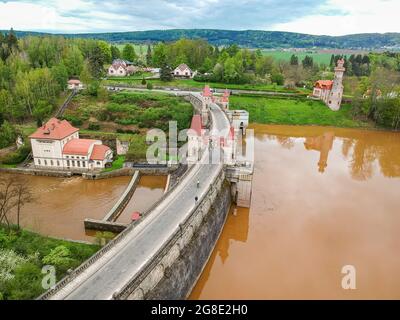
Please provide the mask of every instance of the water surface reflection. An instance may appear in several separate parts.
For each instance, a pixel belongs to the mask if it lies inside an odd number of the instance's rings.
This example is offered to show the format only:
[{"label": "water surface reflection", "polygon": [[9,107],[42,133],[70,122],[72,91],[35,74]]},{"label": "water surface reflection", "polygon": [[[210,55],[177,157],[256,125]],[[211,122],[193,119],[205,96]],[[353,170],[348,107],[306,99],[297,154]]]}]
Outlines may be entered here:
[{"label": "water surface reflection", "polygon": [[[255,125],[255,169],[252,207],[248,210],[240,209],[237,216],[230,215],[224,230],[208,264],[192,294],[191,299],[315,299],[400,298],[400,232],[400,133],[319,127]],[[341,268],[348,264],[355,265],[357,272],[357,290],[346,291],[341,288]]]}]

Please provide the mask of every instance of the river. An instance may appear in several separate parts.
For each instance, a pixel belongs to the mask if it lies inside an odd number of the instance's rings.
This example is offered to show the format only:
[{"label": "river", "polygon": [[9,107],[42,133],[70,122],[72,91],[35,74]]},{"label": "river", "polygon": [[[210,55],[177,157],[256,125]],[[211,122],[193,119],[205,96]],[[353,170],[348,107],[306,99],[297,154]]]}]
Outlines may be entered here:
[{"label": "river", "polygon": [[[255,169],[251,209],[233,208],[211,258],[192,293],[189,299],[400,299],[400,133],[307,126],[283,126],[253,125],[255,132]],[[344,275],[341,271],[344,265],[353,265],[356,271],[356,290],[344,290],[341,285]]]},{"label": "river", "polygon": [[[29,203],[24,206],[21,213],[21,225],[27,229],[45,235],[58,238],[82,241],[95,242],[96,231],[85,230],[84,225],[85,218],[102,219],[109,210],[113,207],[128,185],[131,177],[120,177],[94,181],[82,179],[81,177],[63,178],[32,176],[20,176],[27,180],[33,194],[34,202]],[[163,176],[143,176],[140,181],[131,200],[128,204],[128,208],[133,208],[144,211],[160,198],[163,194],[167,178]],[[122,219],[124,223],[129,223],[128,219]]]}]

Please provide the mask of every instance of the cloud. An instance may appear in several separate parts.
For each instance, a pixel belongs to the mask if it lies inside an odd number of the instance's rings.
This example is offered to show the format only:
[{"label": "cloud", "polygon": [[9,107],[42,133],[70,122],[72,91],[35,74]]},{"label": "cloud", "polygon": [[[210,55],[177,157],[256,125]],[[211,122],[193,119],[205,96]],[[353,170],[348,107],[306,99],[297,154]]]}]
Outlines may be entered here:
[{"label": "cloud", "polygon": [[[384,17],[393,16],[397,10],[389,9],[398,0],[301,0],[238,0],[234,1],[228,0],[129,0],[104,1],[90,0],[55,0],[43,1],[15,0],[13,1],[0,1],[0,29],[7,29],[11,27],[20,30],[46,31],[67,33],[88,32],[132,31],[139,30],[180,28],[198,28],[244,30],[252,29],[265,30],[281,30],[319,34],[339,34],[355,32],[363,32],[364,28],[369,30],[373,28],[389,31],[399,31],[400,27],[393,26],[397,20],[393,18],[394,23]],[[370,19],[378,19],[379,25],[371,23]]]}]

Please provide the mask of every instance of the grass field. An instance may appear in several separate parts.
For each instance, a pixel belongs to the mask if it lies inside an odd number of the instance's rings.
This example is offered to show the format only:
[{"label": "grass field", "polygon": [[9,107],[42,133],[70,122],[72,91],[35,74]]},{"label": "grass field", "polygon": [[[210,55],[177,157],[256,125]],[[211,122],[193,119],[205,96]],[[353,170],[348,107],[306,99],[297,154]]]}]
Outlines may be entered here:
[{"label": "grass field", "polygon": [[[134,46],[136,54],[141,57],[144,57],[146,55],[148,46],[146,45],[134,44],[132,43],[133,47]],[[116,47],[122,52],[123,49],[126,44],[126,43],[122,44],[117,44]]]},{"label": "grass field", "polygon": [[291,56],[294,54],[298,57],[300,62],[304,59],[306,55],[311,56],[312,56],[315,63],[329,65],[332,53],[323,53],[312,51],[297,52],[293,51],[273,50],[264,50],[263,53],[266,56],[272,56],[274,59],[279,60],[290,61]]},{"label": "grass field", "polygon": [[336,112],[332,111],[321,102],[317,101],[313,101],[288,99],[277,99],[260,97],[246,96],[231,96],[231,109],[243,109],[249,111],[250,115],[250,121],[254,123],[269,124],[304,125],[315,125],[345,127],[366,127],[370,126],[368,123],[353,119],[349,105],[343,105],[341,109]]}]

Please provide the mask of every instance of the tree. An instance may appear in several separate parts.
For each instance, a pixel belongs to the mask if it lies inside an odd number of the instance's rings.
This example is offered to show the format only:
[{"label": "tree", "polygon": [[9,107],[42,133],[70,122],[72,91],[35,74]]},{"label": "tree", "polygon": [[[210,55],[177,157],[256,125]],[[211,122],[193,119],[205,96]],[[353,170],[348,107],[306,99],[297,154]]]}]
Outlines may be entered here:
[{"label": "tree", "polygon": [[122,55],[123,59],[128,60],[126,61],[134,62],[137,60],[137,56],[135,52],[134,46],[130,44],[126,44],[123,49]]},{"label": "tree", "polygon": [[3,148],[7,147],[13,143],[14,143],[17,137],[17,135],[16,131],[12,125],[7,121],[4,121],[0,128],[0,149]]},{"label": "tree", "polygon": [[153,52],[153,58],[152,56],[153,65],[156,67],[161,67],[167,64],[167,57],[166,50],[166,46],[164,43],[160,43],[154,47]]},{"label": "tree", "polygon": [[79,76],[82,71],[83,66],[84,62],[84,58],[82,53],[79,48],[75,45],[73,45],[66,50],[66,53],[64,59],[64,64],[66,67],[68,72],[68,76],[70,77]]},{"label": "tree", "polygon": [[152,63],[152,54],[151,47],[152,46],[148,45],[146,57],[146,62],[147,66],[150,66]]},{"label": "tree", "polygon": [[103,57],[102,56],[102,61],[105,63],[111,63],[112,61],[112,54],[111,49],[108,43],[104,41],[98,41],[97,43],[97,47],[99,47]]},{"label": "tree", "polygon": [[15,208],[17,209],[17,224],[19,229],[20,211],[25,204],[33,200],[31,190],[26,180],[22,178],[18,177],[17,178],[10,176],[0,176],[0,224],[6,224],[9,228],[11,220],[9,216],[10,212]]},{"label": "tree", "polygon": [[68,75],[68,71],[66,67],[63,63],[59,63],[61,64],[52,67],[50,71],[53,78],[58,84],[62,91],[63,90],[64,91],[67,87]]},{"label": "tree", "polygon": [[29,185],[27,180],[23,178],[19,177],[17,177],[15,181],[15,195],[14,206],[16,207],[17,211],[17,225],[18,231],[20,228],[20,213],[23,206],[27,203],[29,203],[33,201],[33,197],[30,186]]},{"label": "tree", "polygon": [[89,56],[88,60],[90,73],[91,73],[92,77],[96,79],[100,79],[104,72],[105,57],[103,52],[101,48],[99,46],[95,46],[90,53]]},{"label": "tree", "polygon": [[296,65],[296,67],[299,63],[299,60],[297,56],[293,54],[291,57],[290,61],[290,65]]},{"label": "tree", "polygon": [[53,109],[53,106],[48,103],[47,101],[41,100],[40,100],[35,107],[33,111],[33,115],[35,118],[37,122],[38,127],[42,126],[43,122],[44,119],[48,116],[49,116]]},{"label": "tree", "polygon": [[167,82],[172,80],[172,71],[171,67],[167,65],[163,65],[161,68],[160,73],[160,80],[166,82]]},{"label": "tree", "polygon": [[114,46],[111,46],[111,54],[112,60],[119,59],[122,57],[121,53],[118,47]]},{"label": "tree", "polygon": [[303,68],[312,68],[314,63],[313,62],[313,58],[310,56],[306,55],[304,59],[302,61]]}]

